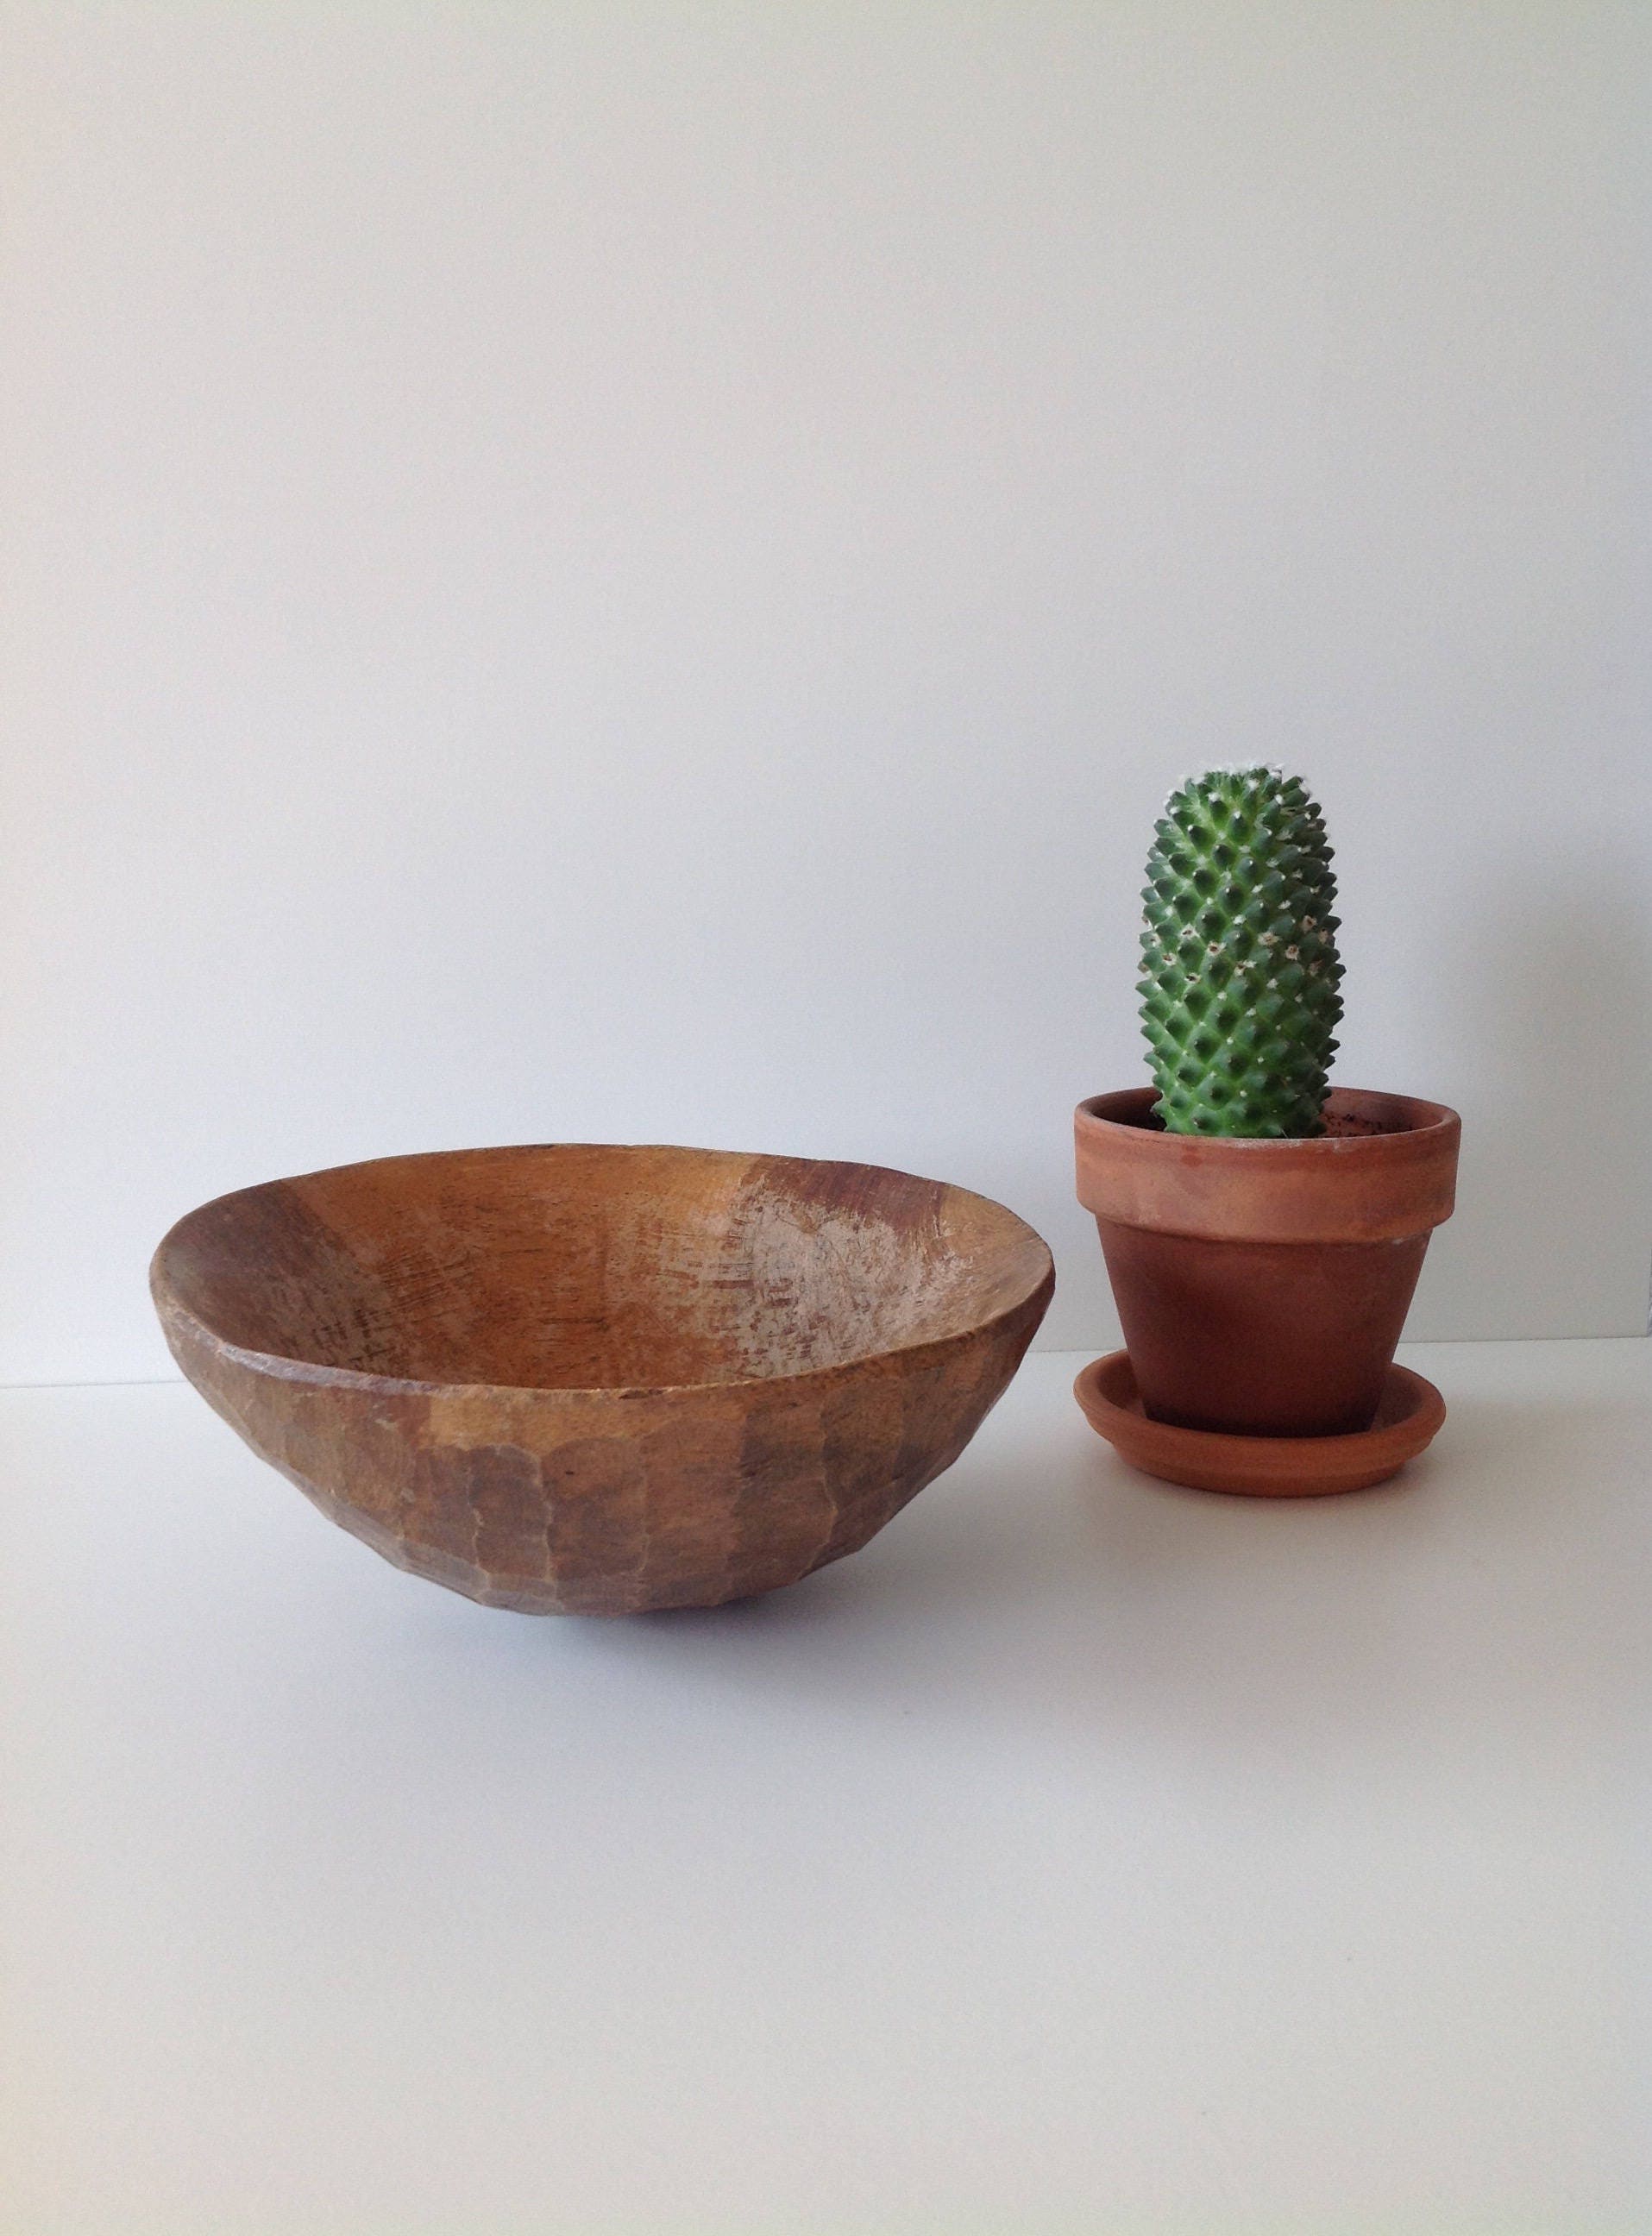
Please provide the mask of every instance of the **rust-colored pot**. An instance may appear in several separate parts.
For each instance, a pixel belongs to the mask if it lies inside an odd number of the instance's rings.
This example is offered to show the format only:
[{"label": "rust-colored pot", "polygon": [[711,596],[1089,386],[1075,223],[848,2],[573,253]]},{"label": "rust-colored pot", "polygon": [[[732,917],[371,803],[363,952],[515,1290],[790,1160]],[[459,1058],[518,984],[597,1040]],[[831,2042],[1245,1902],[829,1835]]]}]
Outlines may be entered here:
[{"label": "rust-colored pot", "polygon": [[1208,1137],[1167,1133],[1152,1114],[1156,1092],[1149,1087],[1093,1097],[1075,1114],[1078,1197],[1096,1220],[1142,1404],[1152,1418],[1185,1427],[1247,1435],[1318,1437],[1365,1431],[1373,1422],[1432,1229],[1452,1211],[1461,1121],[1448,1108],[1412,1098],[1349,1089],[1331,1092],[1325,1136],[1303,1140]]}]

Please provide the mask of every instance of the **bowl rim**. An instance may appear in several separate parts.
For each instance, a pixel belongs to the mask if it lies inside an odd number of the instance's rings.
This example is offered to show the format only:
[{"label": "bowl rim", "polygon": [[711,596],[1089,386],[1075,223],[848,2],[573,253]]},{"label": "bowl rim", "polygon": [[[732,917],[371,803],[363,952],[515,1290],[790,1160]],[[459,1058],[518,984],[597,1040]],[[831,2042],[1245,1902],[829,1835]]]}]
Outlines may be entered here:
[{"label": "bowl rim", "polygon": [[[685,1144],[557,1141],[471,1145],[464,1148],[398,1153],[345,1162],[234,1188],[193,1207],[172,1223],[154,1252],[148,1272],[152,1300],[168,1338],[174,1321],[188,1323],[215,1356],[275,1379],[319,1387],[404,1396],[460,1398],[483,1392],[543,1400],[636,1400],[745,1389],[769,1391],[844,1375],[886,1360],[918,1358],[988,1335],[1040,1299],[1033,1329],[1041,1323],[1055,1288],[1054,1256],[1043,1237],[1009,1207],[968,1187],[861,1160],[817,1158],[778,1153],[701,1148]],[[467,1156],[534,1154],[550,1148],[673,1154],[740,1163],[764,1161],[862,1171],[919,1181],[985,1206],[1042,1256],[1042,1267],[1017,1296],[997,1312],[954,1332],[863,1351],[824,1365],[776,1375],[747,1375],[692,1382],[581,1384],[497,1383],[482,1380],[437,1380],[388,1375],[296,1358],[229,1341],[182,1301],[171,1284],[168,1257],[183,1230],[200,1216],[241,1198],[378,1165],[447,1161]]]}]

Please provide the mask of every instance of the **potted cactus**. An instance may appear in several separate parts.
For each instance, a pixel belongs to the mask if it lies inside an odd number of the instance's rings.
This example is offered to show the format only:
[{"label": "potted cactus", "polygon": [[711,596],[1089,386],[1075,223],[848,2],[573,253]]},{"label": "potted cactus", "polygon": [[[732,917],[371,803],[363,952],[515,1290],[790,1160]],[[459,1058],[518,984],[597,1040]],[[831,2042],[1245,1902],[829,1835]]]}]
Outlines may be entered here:
[{"label": "potted cactus", "polygon": [[1321,815],[1300,778],[1257,766],[1206,771],[1168,799],[1149,858],[1140,994],[1153,1085],[1092,1098],[1076,1112],[1078,1196],[1096,1220],[1128,1350],[1089,1371],[1091,1394],[1123,1410],[1181,1465],[1154,1468],[1188,1482],[1227,1444],[1230,1489],[1331,1488],[1373,1476],[1379,1444],[1420,1384],[1392,1363],[1432,1230],[1451,1212],[1460,1121],[1450,1109],[1407,1097],[1328,1087],[1341,1002],[1332,854]]}]

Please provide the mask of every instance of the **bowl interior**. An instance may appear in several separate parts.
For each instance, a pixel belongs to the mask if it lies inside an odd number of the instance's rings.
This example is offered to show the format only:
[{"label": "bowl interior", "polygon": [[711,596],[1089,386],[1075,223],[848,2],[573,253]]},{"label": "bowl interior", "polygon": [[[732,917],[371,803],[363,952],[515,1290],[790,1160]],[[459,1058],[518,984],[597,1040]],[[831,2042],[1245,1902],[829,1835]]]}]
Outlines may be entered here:
[{"label": "bowl interior", "polygon": [[157,1258],[158,1282],[216,1338],[249,1350],[326,1367],[427,1382],[557,1388],[649,1388],[740,1380],[800,1372],[968,1332],[1026,1300],[1050,1273],[1046,1246],[1013,1213],[967,1191],[879,1167],[687,1149],[558,1145],[385,1159],[251,1188],[201,1207],[174,1227]]}]

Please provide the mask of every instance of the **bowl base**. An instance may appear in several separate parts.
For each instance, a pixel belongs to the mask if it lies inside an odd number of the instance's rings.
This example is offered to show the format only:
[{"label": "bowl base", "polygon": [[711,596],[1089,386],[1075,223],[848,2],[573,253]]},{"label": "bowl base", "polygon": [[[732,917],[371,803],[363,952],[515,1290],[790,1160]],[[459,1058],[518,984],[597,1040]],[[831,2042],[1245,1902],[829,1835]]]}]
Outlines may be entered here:
[{"label": "bowl base", "polygon": [[1127,1351],[1119,1351],[1095,1361],[1077,1377],[1074,1394],[1093,1428],[1138,1470],[1185,1487],[1253,1496],[1316,1496],[1371,1487],[1388,1479],[1430,1444],[1446,1416],[1444,1400],[1433,1384],[1399,1365],[1390,1365],[1375,1419],[1370,1429],[1345,1435],[1298,1438],[1227,1434],[1188,1429],[1154,1420],[1144,1412]]}]

